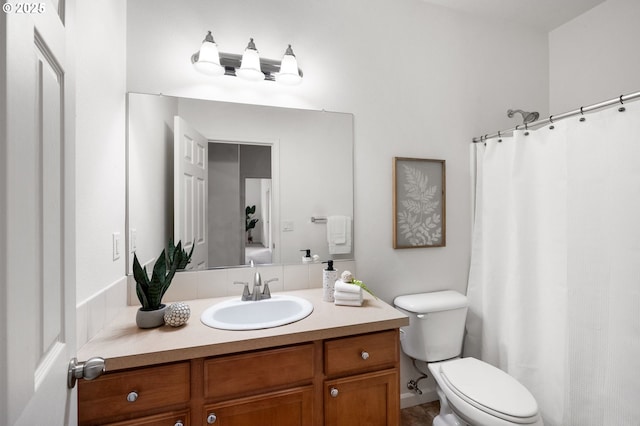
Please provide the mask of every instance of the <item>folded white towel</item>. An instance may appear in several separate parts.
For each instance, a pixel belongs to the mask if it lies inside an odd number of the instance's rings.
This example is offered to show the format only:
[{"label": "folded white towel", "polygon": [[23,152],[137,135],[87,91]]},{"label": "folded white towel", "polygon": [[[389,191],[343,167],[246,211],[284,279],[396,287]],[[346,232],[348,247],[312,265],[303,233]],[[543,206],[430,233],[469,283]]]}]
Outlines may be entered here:
[{"label": "folded white towel", "polygon": [[334,299],[347,300],[351,301],[352,300],[361,300],[363,299],[363,295],[360,291],[360,293],[356,293],[346,292],[335,291],[333,295]]},{"label": "folded white towel", "polygon": [[363,302],[362,300],[357,301],[357,300],[352,301],[348,300],[342,300],[336,299],[334,303],[335,305],[354,306],[362,306]]},{"label": "folded white towel", "polygon": [[341,292],[350,293],[361,293],[363,289],[359,286],[351,283],[346,283],[341,280],[337,280],[335,283],[334,289],[337,291]]}]

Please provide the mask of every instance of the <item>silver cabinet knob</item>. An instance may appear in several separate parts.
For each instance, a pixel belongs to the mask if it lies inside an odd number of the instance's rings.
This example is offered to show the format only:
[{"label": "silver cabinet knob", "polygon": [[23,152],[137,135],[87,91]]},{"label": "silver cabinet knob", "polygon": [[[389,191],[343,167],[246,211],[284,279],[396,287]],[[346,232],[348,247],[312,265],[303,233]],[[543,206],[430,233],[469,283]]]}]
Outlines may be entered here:
[{"label": "silver cabinet knob", "polygon": [[339,392],[337,388],[334,387],[330,389],[330,395],[334,398],[336,398],[338,396]]},{"label": "silver cabinet knob", "polygon": [[173,425],[176,426],[184,426],[183,422],[181,421],[183,420],[179,420]]},{"label": "silver cabinet knob", "polygon": [[362,351],[361,353],[361,357],[363,360],[367,360],[369,357],[369,353],[365,351]]},{"label": "silver cabinet knob", "polygon": [[215,414],[214,413],[210,413],[207,417],[207,423],[210,424],[214,424],[216,422],[217,418]]},{"label": "silver cabinet knob", "polygon": [[127,401],[132,403],[136,401],[138,398],[138,393],[135,391],[131,391],[127,396]]}]

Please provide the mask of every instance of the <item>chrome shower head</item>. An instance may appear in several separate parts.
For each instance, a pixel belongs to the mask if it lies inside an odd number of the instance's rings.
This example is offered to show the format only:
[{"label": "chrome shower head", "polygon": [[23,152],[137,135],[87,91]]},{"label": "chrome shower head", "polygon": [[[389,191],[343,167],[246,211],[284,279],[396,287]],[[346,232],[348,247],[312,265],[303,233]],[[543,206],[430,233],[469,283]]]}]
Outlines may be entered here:
[{"label": "chrome shower head", "polygon": [[536,121],[539,117],[539,113],[534,111],[535,112],[527,112],[519,109],[515,110],[509,109],[507,112],[508,118],[512,118],[515,113],[518,113],[522,115],[523,119],[523,124],[532,123],[530,122]]}]

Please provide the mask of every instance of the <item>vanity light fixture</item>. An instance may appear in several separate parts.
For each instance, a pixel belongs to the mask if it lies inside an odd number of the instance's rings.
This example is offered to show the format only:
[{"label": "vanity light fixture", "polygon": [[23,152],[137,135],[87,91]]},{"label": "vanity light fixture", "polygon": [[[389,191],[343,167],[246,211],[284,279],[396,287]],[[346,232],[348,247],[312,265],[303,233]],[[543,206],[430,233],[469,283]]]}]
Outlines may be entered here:
[{"label": "vanity light fixture", "polygon": [[281,61],[271,59],[261,58],[252,37],[242,55],[220,52],[209,30],[199,51],[191,55],[191,62],[198,71],[208,75],[219,75],[236,76],[246,80],[255,81],[267,80],[289,85],[299,84],[302,80],[303,73],[298,67],[297,60],[290,44],[286,50]]}]

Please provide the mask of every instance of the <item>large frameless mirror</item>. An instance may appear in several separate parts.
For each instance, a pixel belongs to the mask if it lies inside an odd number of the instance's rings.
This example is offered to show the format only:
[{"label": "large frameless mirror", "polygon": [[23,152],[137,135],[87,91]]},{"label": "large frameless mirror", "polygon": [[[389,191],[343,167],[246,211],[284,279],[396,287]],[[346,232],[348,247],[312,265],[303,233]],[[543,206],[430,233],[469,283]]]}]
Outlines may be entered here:
[{"label": "large frameless mirror", "polygon": [[[353,118],[351,114],[252,105],[144,94],[130,93],[128,97],[127,208],[129,272],[134,251],[143,265],[158,255],[169,239],[180,240],[190,249],[190,244],[196,244],[190,268],[200,269],[246,265],[253,261],[257,264],[299,264],[306,248],[321,259],[353,259]],[[330,243],[338,230],[338,246]]]}]

